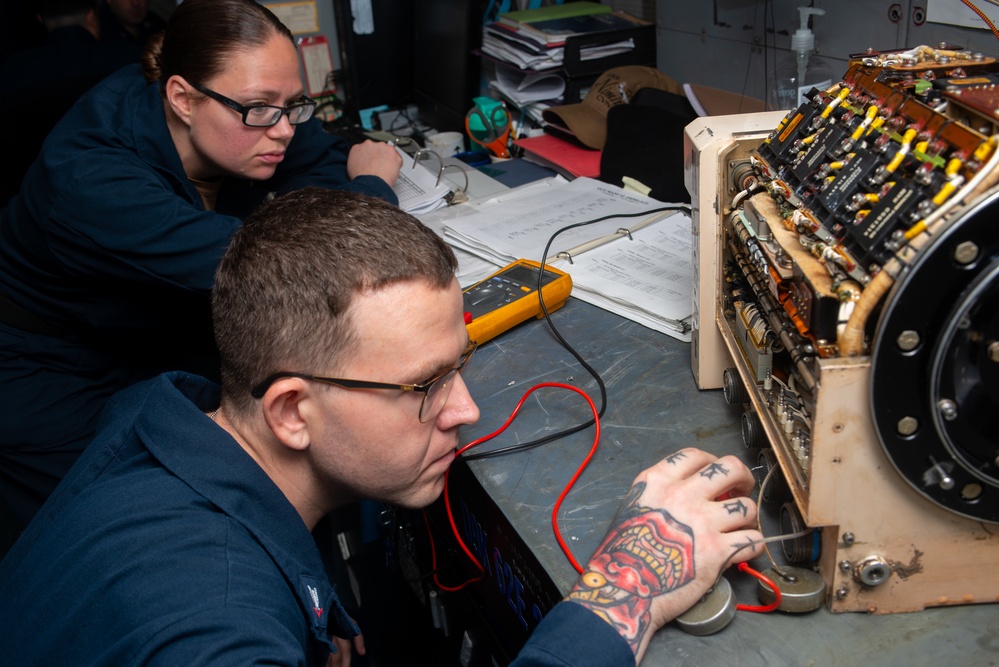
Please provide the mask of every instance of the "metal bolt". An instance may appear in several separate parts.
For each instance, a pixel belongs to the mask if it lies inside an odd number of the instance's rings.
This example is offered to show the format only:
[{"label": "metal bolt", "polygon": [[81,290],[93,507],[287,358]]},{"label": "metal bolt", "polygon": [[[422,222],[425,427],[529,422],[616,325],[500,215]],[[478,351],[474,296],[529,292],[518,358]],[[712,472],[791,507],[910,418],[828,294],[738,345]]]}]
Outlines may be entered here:
[{"label": "metal bolt", "polygon": [[981,496],[983,489],[981,485],[976,483],[971,483],[964,486],[961,492],[962,499],[968,501],[975,501]]},{"label": "metal bolt", "polygon": [[953,400],[947,399],[941,399],[937,404],[937,406],[945,420],[952,421],[956,419],[958,415],[957,412],[957,405]]},{"label": "metal bolt", "polygon": [[858,573],[861,581],[868,586],[877,586],[882,584],[887,581],[891,573],[891,567],[881,556],[870,556],[862,561],[858,566]]},{"label": "metal bolt", "polygon": [[924,474],[924,479],[926,484],[937,484],[943,491],[948,491],[954,488],[955,484],[955,480],[949,475],[948,468],[943,465],[931,460],[933,464]]},{"label": "metal bolt", "polygon": [[910,436],[914,434],[918,428],[918,421],[915,417],[907,416],[898,421],[897,428],[898,433],[903,436]]},{"label": "metal bolt", "polygon": [[919,333],[913,330],[906,330],[901,332],[897,338],[897,345],[901,350],[906,352],[914,350],[919,345],[920,341]]},{"label": "metal bolt", "polygon": [[999,363],[999,341],[990,341],[987,347],[987,354],[990,361],[994,362]]},{"label": "metal bolt", "polygon": [[852,532],[847,532],[842,535],[842,540],[845,546],[850,546],[854,544],[855,540],[855,536]]},{"label": "metal bolt", "polygon": [[964,241],[956,246],[954,253],[954,259],[959,263],[965,265],[969,264],[977,258],[979,251],[978,245],[971,241]]},{"label": "metal bolt", "polygon": [[852,568],[852,563],[848,560],[844,559],[839,562],[839,567],[841,571],[845,573],[849,573]]},{"label": "metal bolt", "polygon": [[835,592],[836,598],[840,600],[844,599],[848,595],[849,589],[845,586],[840,586]]}]

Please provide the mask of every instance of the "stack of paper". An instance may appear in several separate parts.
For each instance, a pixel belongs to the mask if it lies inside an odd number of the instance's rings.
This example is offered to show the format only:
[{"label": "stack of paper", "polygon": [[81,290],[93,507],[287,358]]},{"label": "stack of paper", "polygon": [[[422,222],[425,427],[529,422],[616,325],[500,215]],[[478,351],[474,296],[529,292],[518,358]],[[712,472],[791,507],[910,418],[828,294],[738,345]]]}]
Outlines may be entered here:
[{"label": "stack of paper", "polygon": [[[547,179],[534,181],[516,188],[509,188],[494,180],[494,187],[483,187],[481,183],[470,182],[472,200],[463,204],[445,207],[429,213],[418,215],[419,219],[442,238],[446,237],[446,228],[450,226],[462,226],[462,218],[479,215],[478,209],[483,206],[493,207],[507,200],[517,199],[540,193],[565,184],[565,180],[557,176]],[[452,245],[458,261],[457,277],[462,290],[488,277],[503,267],[497,263]],[[481,178],[492,181],[490,178],[480,175]]]},{"label": "stack of paper", "polygon": [[534,23],[578,16],[605,14],[613,11],[610,6],[591,0],[580,0],[567,3],[550,4],[542,7],[509,11],[500,14],[497,22],[509,28],[516,30],[526,25]]},{"label": "stack of paper", "polygon": [[[563,46],[568,38],[581,35],[588,35],[630,29],[639,24],[636,19],[623,13],[604,13],[600,14],[580,15],[518,24],[516,30],[518,34],[542,46]],[[501,18],[500,27],[507,27]],[[608,10],[611,8],[600,5]]]},{"label": "stack of paper", "polygon": [[692,309],[692,246],[690,218],[680,205],[663,203],[592,179],[580,178],[568,183],[549,183],[543,191],[481,203],[466,215],[444,222],[444,238],[452,245],[500,267],[520,258],[541,261],[545,246],[556,230],[612,215],[608,220],[571,229],[556,236],[547,254],[546,261],[573,276],[573,296],[616,313],[684,341],[689,341]]},{"label": "stack of paper", "polygon": [[556,73],[527,73],[511,70],[507,68],[497,68],[496,73],[497,79],[489,84],[519,107],[535,102],[544,101],[556,101],[561,100],[565,89],[565,80]]},{"label": "stack of paper", "polygon": [[[536,71],[554,69],[561,66],[565,57],[564,46],[542,47],[513,33],[491,25],[486,28],[483,35],[482,52],[496,59],[512,64],[522,69]],[[580,47],[580,59],[584,61],[597,59],[628,52],[635,49],[635,42],[630,38],[609,43]]]},{"label": "stack of paper", "polygon": [[585,36],[607,35],[606,39],[601,38],[579,49],[579,60],[594,60],[631,51],[636,47],[634,39],[623,37],[627,30],[652,24],[622,12],[612,12],[611,7],[597,2],[581,1],[547,6],[501,14],[496,22],[487,24],[483,30],[482,50],[486,55],[525,70],[537,71],[561,67],[565,58],[564,46],[570,38]]}]

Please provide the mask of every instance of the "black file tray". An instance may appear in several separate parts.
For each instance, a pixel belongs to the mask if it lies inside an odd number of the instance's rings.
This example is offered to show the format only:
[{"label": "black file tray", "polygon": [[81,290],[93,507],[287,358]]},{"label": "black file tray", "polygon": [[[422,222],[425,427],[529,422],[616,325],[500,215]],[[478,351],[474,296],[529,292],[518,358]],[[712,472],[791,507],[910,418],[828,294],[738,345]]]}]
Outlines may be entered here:
[{"label": "black file tray", "polygon": [[[567,79],[599,75],[608,69],[628,65],[645,65],[656,67],[656,50],[654,24],[648,24],[629,29],[568,37],[564,49],[564,57],[562,68]],[[627,52],[590,60],[582,60],[580,54],[581,48],[614,43],[628,39],[634,40],[635,47]]]}]

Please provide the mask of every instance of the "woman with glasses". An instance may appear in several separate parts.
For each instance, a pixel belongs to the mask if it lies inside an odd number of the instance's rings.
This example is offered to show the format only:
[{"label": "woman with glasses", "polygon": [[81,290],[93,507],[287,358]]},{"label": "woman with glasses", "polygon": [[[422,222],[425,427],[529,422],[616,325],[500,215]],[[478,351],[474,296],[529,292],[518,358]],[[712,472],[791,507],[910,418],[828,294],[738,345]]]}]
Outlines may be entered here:
[{"label": "woman with glasses", "polygon": [[308,186],[350,190],[396,202],[392,189],[401,163],[393,146],[366,141],[348,150],[345,142],[325,133],[313,115],[316,103],[304,95],[294,38],[270,11],[252,0],[185,0],[172,15],[165,32],[150,40],[141,66],[128,67],[109,77],[78,102],[50,135],[18,194],[0,214],[0,449],[0,502],[26,524],[87,443],[106,399],[118,389],[163,370],[182,369],[217,376],[208,300],[215,270],[228,242],[247,215],[273,196]]}]

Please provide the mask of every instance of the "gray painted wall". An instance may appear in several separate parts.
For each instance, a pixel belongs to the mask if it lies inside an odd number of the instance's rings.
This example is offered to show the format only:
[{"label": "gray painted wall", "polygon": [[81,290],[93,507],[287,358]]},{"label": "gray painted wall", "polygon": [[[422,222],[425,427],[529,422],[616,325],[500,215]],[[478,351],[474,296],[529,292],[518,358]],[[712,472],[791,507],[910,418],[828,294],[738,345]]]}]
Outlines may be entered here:
[{"label": "gray painted wall", "polygon": [[[819,54],[831,64],[834,80],[846,71],[848,55],[869,49],[882,50],[913,47],[922,44],[934,45],[946,41],[991,55],[999,55],[999,40],[988,31],[925,22],[927,0],[702,0],[656,0],[657,62],[659,69],[681,82],[699,83],[765,100],[767,85],[772,86],[774,63],[790,54],[791,35],[799,24],[797,7],[807,5],[825,9],[826,15],[814,17],[812,28]],[[959,0],[931,0],[935,2],[955,2]]]}]

